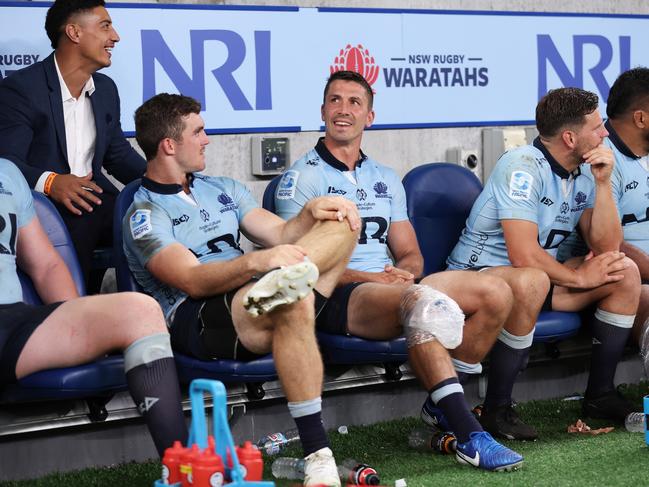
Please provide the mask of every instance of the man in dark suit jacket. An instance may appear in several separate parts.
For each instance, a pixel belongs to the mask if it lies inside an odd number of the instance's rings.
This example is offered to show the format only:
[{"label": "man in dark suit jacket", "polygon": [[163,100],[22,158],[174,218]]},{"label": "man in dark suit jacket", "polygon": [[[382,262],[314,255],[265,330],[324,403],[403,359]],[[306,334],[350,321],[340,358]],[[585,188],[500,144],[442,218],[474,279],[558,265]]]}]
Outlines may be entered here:
[{"label": "man in dark suit jacket", "polygon": [[93,250],[99,246],[111,245],[112,240],[112,210],[117,190],[101,171],[102,167],[121,182],[125,184],[142,175],[146,164],[125,139],[120,124],[120,103],[116,86],[110,78],[95,71],[111,65],[111,49],[120,40],[102,0],[57,0],[48,10],[45,28],[55,51],[44,60],[14,73],[0,83],[0,154],[15,163],[20,169],[31,187],[48,195],[56,204],[71,234],[85,275],[89,276]]}]

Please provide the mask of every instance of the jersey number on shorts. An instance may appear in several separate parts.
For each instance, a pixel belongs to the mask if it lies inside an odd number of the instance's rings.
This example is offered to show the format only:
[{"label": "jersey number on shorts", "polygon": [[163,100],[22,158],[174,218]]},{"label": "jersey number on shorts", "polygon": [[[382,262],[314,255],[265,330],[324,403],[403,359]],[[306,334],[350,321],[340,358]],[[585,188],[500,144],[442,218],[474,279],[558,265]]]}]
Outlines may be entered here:
[{"label": "jersey number on shorts", "polygon": [[543,246],[544,249],[551,249],[558,248],[559,246],[572,232],[564,230],[558,229],[551,229],[548,235],[545,243]]},{"label": "jersey number on shorts", "polygon": [[378,229],[370,237],[371,239],[375,239],[379,241],[379,243],[384,244],[386,241],[385,234],[388,227],[388,223],[385,218],[379,217],[362,217],[362,224],[359,237],[358,244],[367,244],[368,239],[367,232],[367,223],[375,223],[378,225]]},{"label": "jersey number on shorts", "polygon": [[[16,246],[17,226],[17,221],[16,214],[9,213],[10,236],[9,243],[9,250],[4,245],[0,243],[0,254],[8,254],[15,255],[16,253],[15,244]],[[7,226],[7,222],[5,218],[0,215],[0,235],[6,230]]]}]

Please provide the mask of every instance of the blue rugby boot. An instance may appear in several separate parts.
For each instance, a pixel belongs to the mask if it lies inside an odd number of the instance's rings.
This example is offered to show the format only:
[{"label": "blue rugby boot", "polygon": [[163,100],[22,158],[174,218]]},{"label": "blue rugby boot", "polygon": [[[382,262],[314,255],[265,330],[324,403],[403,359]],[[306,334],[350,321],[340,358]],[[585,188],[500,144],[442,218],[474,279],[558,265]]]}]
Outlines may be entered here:
[{"label": "blue rugby boot", "polygon": [[453,431],[446,417],[440,408],[436,407],[430,399],[427,399],[423,404],[420,415],[421,420],[428,426],[437,430],[448,432],[449,431]]},{"label": "blue rugby boot", "polygon": [[491,471],[509,471],[517,469],[523,464],[523,457],[519,454],[498,443],[489,433],[482,431],[470,433],[470,440],[464,443],[457,443],[456,456],[457,462],[468,464],[475,467]]}]

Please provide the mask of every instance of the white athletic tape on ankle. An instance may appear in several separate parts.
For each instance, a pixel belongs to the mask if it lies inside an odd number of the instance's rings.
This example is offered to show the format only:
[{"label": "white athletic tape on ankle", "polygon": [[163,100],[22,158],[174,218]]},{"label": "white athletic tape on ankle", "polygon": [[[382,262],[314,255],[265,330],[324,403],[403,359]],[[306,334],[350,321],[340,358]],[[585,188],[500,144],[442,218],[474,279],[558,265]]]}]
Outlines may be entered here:
[{"label": "white athletic tape on ankle", "polygon": [[464,323],[464,314],[455,301],[443,293],[424,285],[413,285],[404,291],[400,304],[400,318],[407,340],[408,348],[437,339],[446,349],[455,349],[462,341],[462,334]]}]

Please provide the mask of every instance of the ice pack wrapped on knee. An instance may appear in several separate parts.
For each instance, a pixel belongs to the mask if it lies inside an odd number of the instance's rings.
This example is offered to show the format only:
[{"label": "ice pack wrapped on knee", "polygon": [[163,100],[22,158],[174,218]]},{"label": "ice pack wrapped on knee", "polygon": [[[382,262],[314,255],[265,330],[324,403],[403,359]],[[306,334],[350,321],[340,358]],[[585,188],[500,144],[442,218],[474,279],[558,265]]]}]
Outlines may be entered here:
[{"label": "ice pack wrapped on knee", "polygon": [[425,285],[413,285],[404,291],[400,305],[400,318],[406,335],[408,347],[411,347],[437,339],[446,349],[453,349],[461,344],[465,315],[455,301],[445,294]]}]

